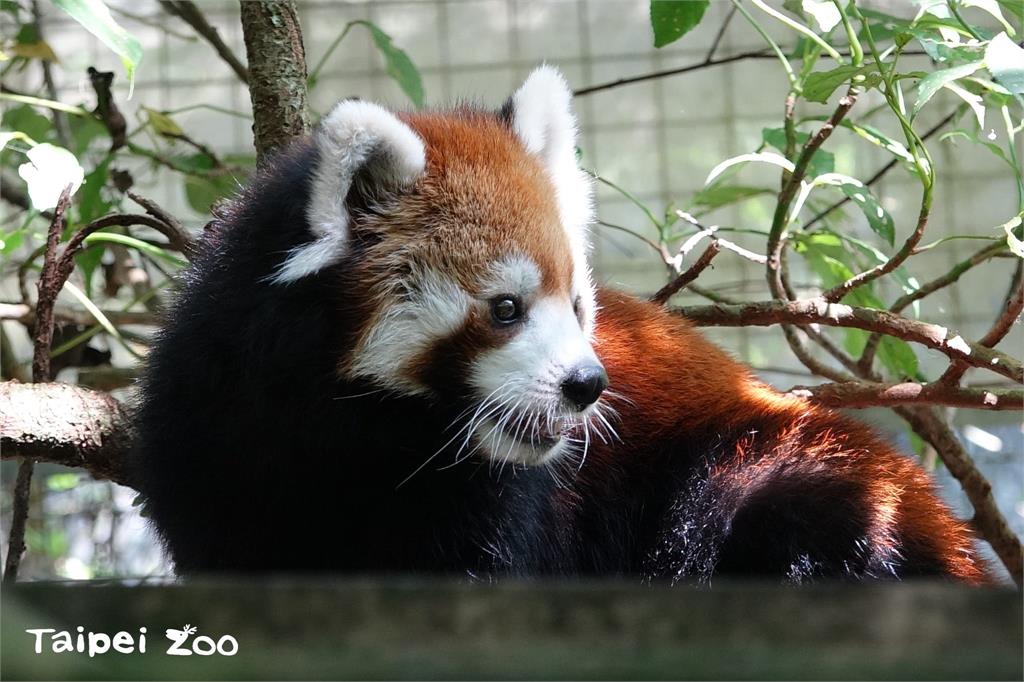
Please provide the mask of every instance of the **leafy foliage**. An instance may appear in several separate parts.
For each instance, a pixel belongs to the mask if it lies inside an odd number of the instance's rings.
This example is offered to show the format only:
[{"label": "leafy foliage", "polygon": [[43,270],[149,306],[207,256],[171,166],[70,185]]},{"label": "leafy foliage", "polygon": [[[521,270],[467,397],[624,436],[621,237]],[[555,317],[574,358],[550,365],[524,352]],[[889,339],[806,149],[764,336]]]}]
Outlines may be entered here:
[{"label": "leafy foliage", "polygon": [[711,0],[650,0],[650,15],[651,23],[654,34],[654,47],[660,48],[675,42],[699,24]]}]

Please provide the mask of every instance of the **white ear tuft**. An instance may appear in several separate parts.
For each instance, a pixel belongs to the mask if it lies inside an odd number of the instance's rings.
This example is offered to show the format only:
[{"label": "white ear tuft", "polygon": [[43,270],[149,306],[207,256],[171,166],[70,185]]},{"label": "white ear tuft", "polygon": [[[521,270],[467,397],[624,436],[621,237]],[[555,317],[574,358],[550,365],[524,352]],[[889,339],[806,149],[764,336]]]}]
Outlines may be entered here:
[{"label": "white ear tuft", "polygon": [[345,254],[349,238],[349,213],[345,203],[357,173],[366,170],[373,181],[389,191],[400,191],[410,188],[425,172],[426,158],[424,143],[411,128],[381,106],[372,103],[352,100],[338,103],[322,121],[313,137],[320,156],[312,183],[307,219],[315,240],[292,250],[270,280],[276,283],[287,283],[315,273],[321,269],[336,262]]},{"label": "white ear tuft", "polygon": [[572,112],[570,102],[572,94],[562,74],[552,66],[544,65],[535,69],[512,97],[513,128],[529,152],[542,156],[546,161],[556,160],[557,156],[569,153],[574,154],[576,131],[576,122]]},{"label": "white ear tuft", "polygon": [[534,70],[510,100],[512,128],[527,150],[540,157],[554,186],[561,219],[572,246],[578,284],[585,301],[589,300],[589,308],[593,308],[593,294],[586,262],[588,243],[587,229],[593,214],[590,177],[578,167],[576,155],[576,120],[571,108],[572,92],[559,70],[549,65],[544,65]]},{"label": "white ear tuft", "polygon": [[585,231],[592,215],[590,179],[578,168],[576,156],[576,120],[571,108],[572,93],[562,74],[551,65],[544,65],[534,70],[511,98],[511,126],[528,151],[539,156],[547,169],[555,189],[564,225],[571,235],[586,241]]}]

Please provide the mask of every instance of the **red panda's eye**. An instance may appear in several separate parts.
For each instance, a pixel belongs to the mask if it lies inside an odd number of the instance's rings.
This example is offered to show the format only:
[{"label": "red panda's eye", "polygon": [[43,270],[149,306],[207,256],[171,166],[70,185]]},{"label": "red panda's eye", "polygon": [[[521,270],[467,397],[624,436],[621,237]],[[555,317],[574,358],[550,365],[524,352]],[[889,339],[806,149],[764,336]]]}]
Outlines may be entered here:
[{"label": "red panda's eye", "polygon": [[582,312],[581,297],[577,295],[573,301],[573,311],[578,320],[582,321]]},{"label": "red panda's eye", "polygon": [[498,323],[507,324],[517,321],[522,316],[522,307],[519,299],[513,296],[500,296],[491,301],[492,316]]}]

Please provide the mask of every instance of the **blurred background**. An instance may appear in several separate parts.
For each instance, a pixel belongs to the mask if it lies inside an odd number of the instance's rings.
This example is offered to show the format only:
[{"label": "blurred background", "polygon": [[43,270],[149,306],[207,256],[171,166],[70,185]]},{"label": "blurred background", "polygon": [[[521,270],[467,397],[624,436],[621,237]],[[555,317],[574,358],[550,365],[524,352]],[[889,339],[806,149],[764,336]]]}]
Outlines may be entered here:
[{"label": "blurred background", "polygon": [[[714,0],[699,28],[666,48],[654,49],[648,2],[620,0],[484,0],[381,2],[299,2],[308,62],[312,71],[350,20],[368,20],[387,33],[420,70],[427,107],[468,99],[496,109],[538,63],[556,64],[576,90],[704,61],[731,4]],[[703,186],[709,171],[722,160],[760,147],[764,129],[781,127],[787,81],[776,61],[748,59],[578,96],[575,103],[581,130],[581,164],[633,196],[658,217],[674,208],[693,209],[688,202]],[[49,2],[39,2],[40,30],[58,60],[51,71],[58,100],[92,109],[96,103],[86,68],[116,72],[113,93],[132,130],[152,110],[163,112],[225,162],[244,170],[253,163],[249,94],[233,72],[185,23],[164,13],[155,0],[110,0],[113,17],[141,42],[143,53],[131,94],[118,57]],[[134,504],[135,492],[73,471],[40,464],[37,471],[26,553],[21,573],[24,579],[121,577],[158,578],[171,572]],[[1017,191],[1004,163],[980,146],[955,138],[933,141],[928,142],[938,171],[937,197],[926,242],[953,235],[998,236],[997,227],[1017,213]],[[597,184],[598,225],[594,229],[593,263],[598,281],[648,296],[666,281],[666,269],[648,244],[617,227],[657,240],[656,229],[635,202],[609,184]],[[994,485],[998,502],[1018,534],[1024,534],[1024,438],[1018,413],[959,410],[952,416],[971,454]],[[322,114],[339,98],[358,97],[402,109],[414,106],[391,77],[369,31],[352,29],[324,64],[309,97],[315,113]],[[1005,295],[1015,260],[998,259],[922,302],[919,316],[977,338],[986,332]],[[117,166],[132,174],[137,190],[164,206],[190,229],[201,230],[211,201],[232,188],[235,178],[213,186],[142,157],[130,157]],[[753,366],[766,380],[782,389],[814,380],[792,355],[778,328],[711,328],[705,333]],[[763,269],[742,258],[719,257],[699,283],[739,299],[766,299]],[[920,202],[920,183],[898,169],[873,188],[895,222],[898,241],[912,229]],[[837,171],[862,179],[872,175],[892,157],[844,129],[829,142]],[[765,195],[705,213],[702,223],[764,229],[770,222],[775,197]],[[913,258],[908,269],[919,282],[937,277],[976,248],[976,241],[952,240]],[[204,0],[198,4],[229,47],[244,58],[237,1]],[[765,48],[763,39],[744,20],[733,19],[714,53],[719,58]],[[904,425],[885,409],[857,412],[915,456]],[[31,345],[22,325],[4,321],[6,352],[21,363],[31,360]],[[42,76],[34,67],[4,70],[3,86],[27,93],[39,93]],[[137,366],[127,347],[99,335],[91,344],[117,369]],[[942,91],[919,117],[923,131],[957,107],[955,96]],[[964,517],[971,511],[957,483],[928,457],[946,497]],[[17,282],[10,264],[27,245],[6,247],[0,299],[17,301]],[[40,110],[4,101],[4,129],[29,125]],[[750,166],[742,170],[743,184],[778,186],[778,169]],[[945,366],[945,357],[915,346],[922,373],[934,378]],[[6,541],[14,463],[3,461],[3,536]],[[899,16],[913,15],[917,6],[905,0],[862,3]],[[862,216],[853,211],[838,222],[851,234],[873,238]],[[799,291],[821,286],[798,261],[791,275]],[[149,133],[146,144],[169,155],[189,148]],[[763,252],[763,237],[738,233],[729,239]],[[1024,336],[1018,324],[1001,347],[1020,353]],[[765,20],[770,35],[783,42],[794,42],[784,25]],[[4,12],[3,40],[15,40],[21,27]],[[832,107],[802,104],[798,115],[826,115]],[[72,382],[94,370],[69,368],[58,379]],[[874,90],[857,105],[865,111],[883,102]],[[18,217],[4,201],[0,213],[5,226]],[[929,64],[927,56],[905,58],[907,67]],[[684,291],[677,303],[696,303],[700,299]],[[130,384],[114,393],[130,401]],[[5,183],[17,161],[4,163]],[[990,379],[968,373],[967,383]],[[116,295],[129,303],[130,290]],[[883,289],[887,301],[897,294]]]}]

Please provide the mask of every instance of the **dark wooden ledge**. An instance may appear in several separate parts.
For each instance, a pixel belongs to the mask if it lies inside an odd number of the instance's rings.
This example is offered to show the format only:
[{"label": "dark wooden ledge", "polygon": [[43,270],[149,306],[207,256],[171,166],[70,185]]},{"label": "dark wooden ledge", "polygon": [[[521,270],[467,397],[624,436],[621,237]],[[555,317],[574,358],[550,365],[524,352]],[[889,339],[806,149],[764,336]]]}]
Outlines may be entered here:
[{"label": "dark wooden ledge", "polygon": [[[822,585],[798,589],[759,584],[718,584],[712,589],[647,587],[629,583],[508,583],[492,586],[418,580],[310,581],[282,579],[132,586],[120,584],[25,584],[3,589],[2,679],[464,679],[1022,679],[1022,608],[1020,594],[1008,589],[973,589],[927,582],[896,585]],[[24,629],[48,627],[73,630],[77,625],[111,634],[148,627],[146,655],[33,654],[34,639]],[[236,657],[168,657],[164,629],[195,625],[199,635],[233,634],[241,647]]]}]

